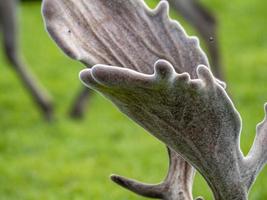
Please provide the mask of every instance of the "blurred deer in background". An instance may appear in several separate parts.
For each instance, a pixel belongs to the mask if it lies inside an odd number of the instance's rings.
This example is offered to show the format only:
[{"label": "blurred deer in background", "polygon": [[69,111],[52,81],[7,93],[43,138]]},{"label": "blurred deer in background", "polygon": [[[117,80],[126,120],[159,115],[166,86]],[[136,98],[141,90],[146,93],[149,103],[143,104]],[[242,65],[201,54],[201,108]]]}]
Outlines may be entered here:
[{"label": "blurred deer in background", "polygon": [[16,9],[17,5],[17,0],[0,0],[0,27],[3,37],[3,44],[4,52],[7,58],[11,65],[18,74],[22,81],[33,97],[35,102],[39,107],[43,113],[46,119],[50,119],[53,111],[52,103],[44,90],[39,87],[37,82],[32,76],[25,65],[22,61],[20,56],[17,38],[17,13]]},{"label": "blurred deer in background", "polygon": [[[217,34],[217,26],[215,18],[212,13],[211,13],[205,8],[200,4],[198,0],[168,0],[172,8],[193,26],[200,35],[205,43],[206,47],[207,47],[211,63],[211,67],[213,72],[217,78],[223,80],[223,76],[220,57],[218,45]],[[71,116],[76,117],[82,117],[88,98],[91,94],[92,91],[85,88],[81,91],[75,100],[71,112]]]}]

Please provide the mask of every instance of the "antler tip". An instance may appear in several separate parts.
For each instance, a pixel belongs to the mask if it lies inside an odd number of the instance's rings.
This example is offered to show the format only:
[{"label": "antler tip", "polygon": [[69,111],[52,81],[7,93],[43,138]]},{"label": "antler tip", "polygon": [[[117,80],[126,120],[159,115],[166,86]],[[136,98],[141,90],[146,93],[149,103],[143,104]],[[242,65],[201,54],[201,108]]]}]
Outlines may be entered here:
[{"label": "antler tip", "polygon": [[127,184],[128,186],[131,181],[131,180],[128,179],[118,175],[114,174],[112,174],[111,176],[110,174],[110,179],[114,182],[119,185],[127,188]]},{"label": "antler tip", "polygon": [[169,10],[169,2],[166,0],[161,0],[158,5],[156,9],[158,12],[160,11],[164,13],[168,14]]},{"label": "antler tip", "polygon": [[165,60],[161,60],[163,59],[159,60],[155,63],[154,68],[156,76],[157,76],[161,79],[169,78],[174,72],[175,74],[175,71],[171,63]]},{"label": "antler tip", "polygon": [[201,79],[207,84],[212,85],[214,81],[214,77],[213,77],[212,73],[208,67],[204,65],[199,65],[197,68],[197,73],[200,79]]},{"label": "antler tip", "polygon": [[82,82],[86,85],[90,84],[89,83],[89,77],[91,77],[91,69],[84,69],[79,73],[79,77]]},{"label": "antler tip", "polygon": [[120,176],[115,174],[111,174],[110,177],[110,179],[114,182],[119,183],[117,182],[121,182]]}]

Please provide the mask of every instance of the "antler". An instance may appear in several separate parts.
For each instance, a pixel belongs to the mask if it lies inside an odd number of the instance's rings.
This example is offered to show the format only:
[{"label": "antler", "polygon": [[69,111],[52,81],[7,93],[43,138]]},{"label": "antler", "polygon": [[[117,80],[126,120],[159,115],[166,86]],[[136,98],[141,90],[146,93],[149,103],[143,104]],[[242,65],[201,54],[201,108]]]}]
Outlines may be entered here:
[{"label": "antler", "polygon": [[[102,93],[113,102],[124,113],[155,136],[177,152],[179,152],[197,168],[207,180],[215,194],[215,199],[231,199],[232,195],[246,196],[245,186],[241,184],[240,175],[240,168],[239,164],[242,160],[242,155],[238,147],[240,126],[240,118],[232,103],[223,89],[215,80],[208,68],[201,66],[198,67],[198,79],[191,79],[187,73],[177,74],[171,64],[163,60],[159,60],[155,65],[154,69],[155,73],[151,75],[142,74],[128,69],[101,65],[97,65],[90,69],[82,71],[80,75],[82,81],[88,86]],[[220,194],[223,187],[224,191]]]},{"label": "antler", "polygon": [[155,10],[149,10],[141,0],[101,0],[97,1],[89,0],[44,0],[43,11],[48,31],[62,49],[73,58],[81,61],[86,64],[90,63],[104,63],[109,65],[97,64],[92,68],[81,72],[80,77],[84,84],[98,91],[108,98],[124,113],[172,149],[182,155],[185,160],[190,162],[205,178],[213,191],[216,200],[226,200],[247,199],[248,191],[260,170],[266,162],[266,118],[258,127],[258,132],[252,149],[248,156],[244,157],[240,149],[239,141],[241,128],[241,119],[239,114],[224,89],[208,69],[208,64],[205,54],[200,50],[197,39],[188,37],[179,24],[169,20],[167,3],[163,0]]},{"label": "antler", "polygon": [[[80,0],[43,0],[43,10],[44,18],[48,32],[65,53],[74,59],[82,61],[88,68],[93,64],[102,63],[134,69],[138,71],[150,74],[153,73],[153,63],[160,58],[165,58],[175,63],[179,63],[176,70],[179,72],[188,72],[195,77],[196,73],[195,69],[197,65],[202,64],[209,65],[205,55],[198,45],[198,39],[187,36],[182,27],[167,17],[168,9],[168,4],[162,1],[155,10],[151,10],[144,5],[143,1],[137,0],[119,1],[121,0],[98,0],[100,1],[88,0],[84,1]],[[177,184],[177,188],[169,188],[168,192],[174,193],[180,190],[189,198],[192,185],[193,181],[191,179],[187,180],[188,184],[183,183]],[[171,172],[181,175],[188,172],[183,169],[179,169],[180,165],[174,166],[177,162],[182,163],[190,168],[188,163],[177,155],[171,158],[170,169],[176,168],[177,172]],[[167,191],[163,193],[167,199]],[[185,177],[189,176],[184,174]]]},{"label": "antler", "polygon": [[[155,185],[141,183],[137,181],[120,176],[116,175],[112,175],[111,178],[112,180],[121,186],[133,192],[142,196],[150,198],[154,198],[168,200],[192,200],[192,188],[195,171],[192,166],[188,163],[180,156],[172,150],[168,148],[168,153],[170,161],[169,164],[168,174],[163,182]],[[196,199],[200,200],[203,198],[199,197]]]},{"label": "antler", "polygon": [[128,1],[117,0],[43,0],[43,13],[45,22],[47,29],[51,36],[62,50],[71,57],[84,63],[89,67],[93,64],[104,64],[128,68],[141,72],[149,74],[153,74],[153,64],[159,59],[166,59],[174,65],[177,72],[188,72],[192,77],[196,77],[196,69],[197,65],[201,64],[209,66],[205,53],[200,49],[197,38],[193,37],[188,37],[183,28],[175,21],[171,21],[168,17],[168,3],[162,0],[154,10],[149,9],[145,4],[143,0],[126,0]]},{"label": "antler", "polygon": [[247,188],[250,188],[254,182],[257,176],[265,165],[267,161],[267,103],[265,103],[264,108],[265,112],[265,116],[263,121],[257,125],[256,132],[256,137],[255,137],[253,145],[249,153],[246,157],[244,162],[243,177],[244,181],[246,184]]},{"label": "antler", "polygon": [[155,65],[153,75],[147,75],[130,70],[111,66],[97,65],[90,69],[82,71],[80,75],[82,81],[88,86],[102,93],[108,98],[124,113],[155,136],[177,152],[181,153],[185,159],[190,161],[200,172],[205,178],[213,191],[215,198],[220,200],[247,199],[247,194],[252,183],[266,161],[267,126],[266,119],[258,126],[258,133],[251,151],[249,155],[245,159],[240,149],[239,142],[241,122],[240,116],[223,88],[218,84],[208,68],[204,66],[199,66],[197,71],[198,75],[198,79],[191,79],[187,73],[177,74],[171,64],[163,60],[159,60]]}]

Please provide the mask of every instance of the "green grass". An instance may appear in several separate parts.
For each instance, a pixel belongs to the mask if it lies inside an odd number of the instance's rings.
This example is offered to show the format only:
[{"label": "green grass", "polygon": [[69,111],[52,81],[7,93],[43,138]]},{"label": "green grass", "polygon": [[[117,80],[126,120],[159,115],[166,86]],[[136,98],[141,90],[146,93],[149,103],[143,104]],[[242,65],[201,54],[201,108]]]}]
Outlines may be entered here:
[{"label": "green grass", "polygon": [[[83,66],[65,57],[50,39],[43,28],[39,3],[24,3],[21,10],[21,45],[25,59],[34,73],[51,94],[54,99],[56,110],[56,120],[51,123],[44,122],[35,106],[22,86],[15,73],[4,60],[3,53],[0,54],[0,118],[0,199],[7,200],[20,200],[97,199],[111,199],[136,200],[141,198],[116,186],[108,178],[111,173],[117,173],[148,182],[159,182],[165,177],[167,166],[167,159],[164,145],[152,137],[122,114],[109,102],[99,95],[94,95],[88,105],[86,118],[81,121],[73,121],[67,117],[67,113],[74,97],[81,86],[78,77],[78,73]],[[266,2],[259,0],[234,0],[228,3],[218,0],[202,0],[216,14],[220,25],[219,32],[224,68],[228,85],[228,89],[243,119],[243,128],[241,142],[243,151],[247,154],[254,137],[256,124],[263,119],[263,105],[267,98],[267,49]],[[266,182],[267,178],[267,170],[263,170],[255,184],[249,198],[255,200],[267,198]],[[211,199],[211,194],[204,180],[198,174],[194,186],[194,196],[201,195],[207,199]],[[186,25],[190,34],[195,34],[193,30]],[[153,7],[156,1],[148,0]]]}]

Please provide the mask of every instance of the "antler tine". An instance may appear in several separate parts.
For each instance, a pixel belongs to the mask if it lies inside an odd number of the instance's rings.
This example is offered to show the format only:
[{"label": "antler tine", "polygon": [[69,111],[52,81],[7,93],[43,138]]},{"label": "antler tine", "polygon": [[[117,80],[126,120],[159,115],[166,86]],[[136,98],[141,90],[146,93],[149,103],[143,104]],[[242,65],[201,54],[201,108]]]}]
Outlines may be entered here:
[{"label": "antler tine", "polygon": [[250,151],[245,159],[244,165],[242,169],[243,169],[243,175],[242,175],[248,189],[251,187],[255,180],[258,175],[266,164],[267,160],[267,108],[267,104],[266,102],[264,106],[265,112],[265,116],[263,121],[258,124],[256,130],[256,134],[253,145],[252,146]]},{"label": "antler tine", "polygon": [[145,184],[137,181],[120,176],[116,175],[111,176],[112,181],[125,188],[139,195],[146,197],[159,199],[170,200],[192,200],[192,188],[195,171],[192,166],[188,163],[179,155],[171,149],[167,148],[169,157],[169,166],[168,173],[165,179],[162,183],[153,185],[149,184]]},{"label": "antler tine", "polygon": [[117,175],[112,175],[111,178],[112,181],[125,188],[139,195],[150,198],[155,198],[159,199],[163,198],[163,188],[164,190],[163,184],[151,185],[142,183],[135,180],[130,179]]}]

